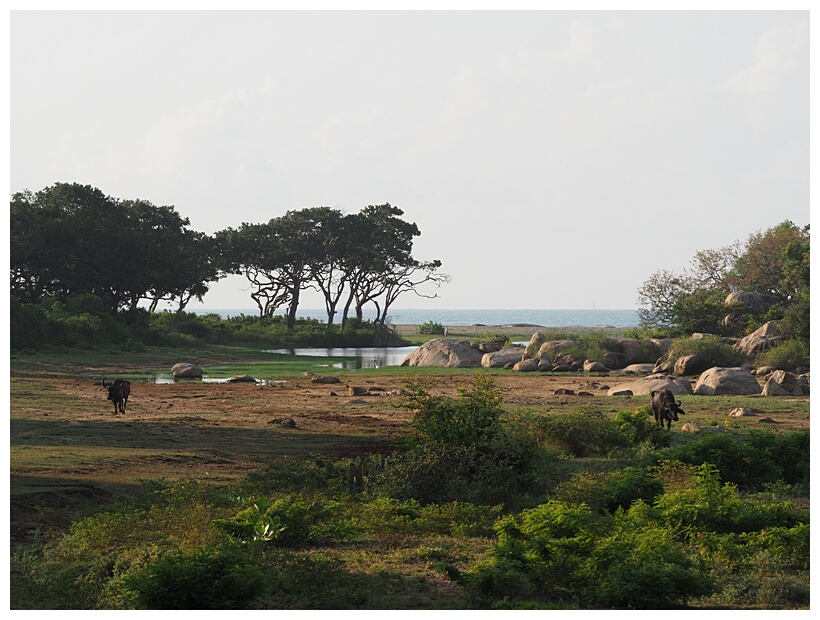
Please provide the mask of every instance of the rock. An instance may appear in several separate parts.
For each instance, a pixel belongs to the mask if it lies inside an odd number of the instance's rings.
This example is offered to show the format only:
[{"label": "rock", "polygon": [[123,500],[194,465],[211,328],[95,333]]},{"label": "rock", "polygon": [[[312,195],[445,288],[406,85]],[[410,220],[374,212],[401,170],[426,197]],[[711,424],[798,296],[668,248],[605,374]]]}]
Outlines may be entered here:
[{"label": "rock", "polygon": [[528,358],[531,357],[535,357],[538,353],[541,347],[547,340],[546,336],[540,332],[535,332],[532,336],[526,348],[525,356]]},{"label": "rock", "polygon": [[538,372],[547,372],[553,370],[553,366],[548,358],[538,360],[537,368]]},{"label": "rock", "polygon": [[174,378],[202,378],[202,370],[197,364],[185,362],[175,363],[171,370],[171,373]]},{"label": "rock", "polygon": [[367,395],[369,391],[367,388],[351,386],[348,386],[348,396],[358,396]]},{"label": "rock", "polygon": [[227,379],[226,383],[256,383],[256,380],[252,377],[248,375],[243,375],[239,376],[235,376]]},{"label": "rock", "polygon": [[739,407],[741,408],[736,408],[732,410],[729,414],[730,417],[734,417],[755,416],[760,412],[751,408]]},{"label": "rock", "polygon": [[534,372],[538,370],[538,361],[535,359],[526,359],[518,362],[513,366],[512,370],[515,372]]},{"label": "rock", "polygon": [[553,394],[556,395],[575,395],[575,394],[574,390],[567,388],[559,388],[554,390]]},{"label": "rock", "polygon": [[666,374],[670,374],[674,372],[675,363],[676,359],[670,359],[664,356],[656,361],[653,369],[652,374],[656,374],[661,373]]},{"label": "rock", "polygon": [[570,372],[572,371],[572,367],[568,365],[557,365],[552,368],[552,372]]},{"label": "rock", "polygon": [[775,422],[771,417],[765,416],[767,417],[763,417],[758,420],[758,423],[775,423]]},{"label": "rock", "polygon": [[557,340],[547,341],[542,344],[538,350],[536,356],[545,354],[554,360],[555,357],[578,345],[576,341],[563,339],[564,340]]},{"label": "rock", "polygon": [[630,390],[635,395],[650,395],[652,391],[667,389],[675,395],[688,395],[692,393],[691,385],[687,379],[667,375],[657,374],[653,374],[625,384],[616,385],[608,390],[607,395],[612,396],[619,392],[626,390]]},{"label": "rock", "polygon": [[487,368],[502,368],[508,363],[512,362],[514,363],[522,360],[525,352],[527,348],[520,346],[506,347],[494,352],[489,352],[484,354],[481,360],[481,366]]},{"label": "rock", "polygon": [[311,378],[311,383],[322,384],[335,384],[341,382],[339,378],[334,376],[313,375]]},{"label": "rock", "polygon": [[661,353],[665,355],[671,348],[673,343],[674,343],[674,339],[670,338],[651,338],[647,340],[657,346]]},{"label": "rock", "polygon": [[621,369],[626,365],[626,358],[622,353],[618,352],[606,352],[603,357],[602,363],[607,367],[614,370]]},{"label": "rock", "polygon": [[800,374],[797,378],[801,386],[803,393],[803,395],[808,396],[810,393],[809,374]]},{"label": "rock", "polygon": [[618,345],[624,358],[625,365],[640,363],[645,357],[647,346],[647,341],[635,338],[619,337],[615,337],[611,340]]},{"label": "rock", "polygon": [[619,374],[621,373],[628,374],[652,374],[654,369],[654,364],[630,364],[621,370]]},{"label": "rock", "polygon": [[609,372],[609,370],[603,363],[590,360],[585,360],[583,367],[584,372]]},{"label": "rock", "polygon": [[764,376],[774,372],[777,368],[770,366],[760,366],[755,372],[756,376]]},{"label": "rock", "polygon": [[578,396],[589,397],[594,396],[594,394],[586,391],[580,391],[579,393],[578,391]]},{"label": "rock", "polygon": [[470,345],[477,349],[481,352],[486,354],[495,352],[500,351],[503,347],[503,343],[499,342],[477,342]]},{"label": "rock", "polygon": [[763,387],[762,394],[765,396],[804,396],[803,387],[797,377],[791,373],[781,370],[775,370],[767,379]]},{"label": "rock", "polygon": [[471,346],[465,341],[457,339],[435,339],[427,342],[411,353],[402,361],[401,366],[435,367],[480,367],[482,359],[484,354]]},{"label": "rock", "polygon": [[701,431],[718,432],[725,432],[725,429],[721,427],[701,424],[695,423],[687,423],[682,425],[680,430],[683,432],[697,432]]},{"label": "rock", "polygon": [[708,338],[713,338],[718,337],[714,334],[696,332],[691,334],[691,338],[695,340],[702,340]]},{"label": "rock", "polygon": [[696,353],[691,355],[684,355],[676,360],[674,366],[674,374],[681,376],[694,375],[698,375],[714,365]]},{"label": "rock", "polygon": [[740,368],[714,367],[701,374],[696,383],[694,393],[700,395],[739,395],[758,394],[762,391],[759,384],[751,373]]},{"label": "rock", "polygon": [[750,357],[758,354],[774,346],[782,341],[784,337],[776,321],[769,321],[762,326],[757,330],[743,338],[734,345],[735,349],[740,351]]},{"label": "rock", "polygon": [[609,396],[624,396],[629,397],[633,396],[633,392],[629,389],[619,389],[617,390],[610,390],[608,393]]},{"label": "rock", "polygon": [[759,293],[747,292],[733,292],[728,294],[724,301],[725,306],[730,306],[740,304],[744,311],[754,314],[760,314],[764,313],[772,306],[783,301],[783,298],[778,296]]}]

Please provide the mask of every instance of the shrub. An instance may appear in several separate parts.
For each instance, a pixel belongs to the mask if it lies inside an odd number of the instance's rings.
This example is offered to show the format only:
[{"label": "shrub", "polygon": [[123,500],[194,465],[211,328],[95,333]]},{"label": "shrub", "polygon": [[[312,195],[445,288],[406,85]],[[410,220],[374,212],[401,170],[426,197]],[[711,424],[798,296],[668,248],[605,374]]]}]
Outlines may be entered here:
[{"label": "shrub", "polygon": [[759,355],[756,359],[756,366],[771,366],[776,368],[790,371],[794,371],[799,368],[807,368],[809,365],[809,348],[806,342],[793,339],[783,341],[783,342]]},{"label": "shrub", "polygon": [[733,367],[740,366],[744,360],[744,356],[730,345],[722,342],[718,336],[707,336],[701,339],[687,338],[680,338],[675,340],[666,355],[666,359],[676,359],[688,355],[697,355],[715,366],[724,367]]},{"label": "shrub", "polygon": [[417,325],[416,329],[416,333],[420,334],[441,335],[445,334],[445,327],[440,323],[431,320],[424,323]]},{"label": "shrub", "polygon": [[231,549],[205,549],[191,552],[172,552],[151,563],[140,572],[125,579],[126,588],[134,593],[134,601],[137,608],[148,609],[238,609],[247,608],[250,602],[261,593],[264,583],[261,569],[251,563],[246,555]]},{"label": "shrub", "polygon": [[616,422],[607,418],[602,412],[593,407],[586,406],[576,412],[564,413],[547,413],[534,420],[534,432],[539,445],[545,445],[578,457],[593,455],[607,455],[614,450],[626,447],[629,443],[629,439],[620,429]]},{"label": "shrub", "polygon": [[627,467],[614,472],[584,472],[574,475],[570,480],[559,485],[555,493],[557,499],[578,504],[584,503],[594,510],[606,510],[614,513],[618,508],[627,509],[638,499],[651,504],[664,491],[662,483],[656,478],[650,476],[645,468]]}]

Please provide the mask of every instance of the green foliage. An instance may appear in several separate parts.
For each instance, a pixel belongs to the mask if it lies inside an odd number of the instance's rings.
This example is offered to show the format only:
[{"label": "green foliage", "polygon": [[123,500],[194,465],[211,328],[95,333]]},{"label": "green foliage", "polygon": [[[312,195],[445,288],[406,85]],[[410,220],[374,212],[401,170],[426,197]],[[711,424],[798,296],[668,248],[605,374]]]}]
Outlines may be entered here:
[{"label": "green foliage", "polygon": [[134,593],[134,607],[141,609],[189,609],[194,610],[217,609],[246,609],[253,599],[262,592],[264,581],[261,569],[248,561],[240,551],[229,548],[219,549],[206,549],[189,552],[180,551],[168,553],[125,580],[125,587]]},{"label": "green foliage", "polygon": [[246,506],[231,518],[216,521],[216,527],[228,534],[233,541],[261,541],[274,543],[281,546],[301,546],[344,539],[354,532],[349,528],[340,526],[336,515],[340,509],[338,502],[328,501],[318,497],[306,497],[298,495],[288,495],[278,498],[261,498],[239,501]]},{"label": "green foliage", "polygon": [[496,525],[498,539],[490,561],[476,566],[465,575],[465,584],[478,596],[490,601],[505,598],[514,601],[606,607],[660,608],[684,602],[691,597],[710,593],[713,588],[711,579],[697,570],[697,565],[684,546],[664,529],[645,522],[641,512],[594,513],[585,505],[552,501],[521,513],[520,519],[512,516],[501,518]]},{"label": "green foliage", "polygon": [[547,413],[533,420],[534,434],[539,444],[579,457],[594,455],[604,456],[629,445],[629,438],[621,430],[618,423],[608,418],[598,408],[587,406],[575,412],[559,413]]},{"label": "green foliage", "polygon": [[782,342],[758,356],[756,360],[757,367],[766,366],[771,366],[778,369],[793,371],[799,368],[808,368],[809,364],[809,347],[806,341],[794,339],[790,339]]},{"label": "green foliage", "polygon": [[414,499],[423,503],[457,501],[491,504],[514,502],[518,496],[542,488],[554,460],[553,454],[539,448],[532,436],[519,424],[502,424],[501,392],[496,388],[492,377],[478,374],[472,384],[459,388],[458,398],[431,396],[426,387],[414,382],[408,385],[412,393],[404,405],[414,410],[413,427],[417,433],[408,451],[393,455],[389,460],[389,465],[375,480],[376,487],[384,493],[403,499]]},{"label": "green foliage", "polygon": [[641,500],[650,504],[654,502],[655,498],[663,493],[663,484],[656,478],[650,475],[645,468],[628,467],[612,472],[582,472],[574,475],[570,480],[559,485],[555,493],[557,499],[576,504],[585,504],[594,510],[604,510],[614,513],[618,508],[627,509],[636,501]]},{"label": "green foliage", "polygon": [[417,325],[416,329],[416,333],[421,334],[442,335],[446,332],[444,326],[440,323],[431,320],[424,323]]},{"label": "green foliage", "polygon": [[730,344],[722,342],[718,336],[713,335],[700,338],[681,338],[674,340],[666,357],[671,360],[688,355],[697,355],[716,366],[723,367],[739,367],[745,359],[743,354],[734,349]]},{"label": "green foliage", "polygon": [[659,458],[671,459],[695,465],[711,464],[716,467],[722,479],[746,489],[759,489],[780,479],[788,484],[809,484],[809,433],[805,431],[779,435],[765,431],[753,431],[745,440],[723,433],[707,434],[680,446],[666,450]]}]

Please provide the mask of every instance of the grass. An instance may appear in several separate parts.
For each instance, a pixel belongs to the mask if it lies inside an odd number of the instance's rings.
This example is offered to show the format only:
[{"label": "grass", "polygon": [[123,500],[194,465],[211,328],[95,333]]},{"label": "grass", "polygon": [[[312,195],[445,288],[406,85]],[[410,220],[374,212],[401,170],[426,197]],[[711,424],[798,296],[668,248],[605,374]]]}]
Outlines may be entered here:
[{"label": "grass", "polygon": [[[131,506],[147,512],[156,530],[180,539],[203,540],[211,536],[209,521],[231,514],[230,496],[297,494],[334,502],[347,524],[356,524],[355,534],[340,540],[294,548],[270,548],[258,553],[272,595],[255,603],[262,608],[468,609],[478,603],[446,576],[447,570],[464,572],[488,558],[495,539],[491,531],[495,510],[489,507],[394,504],[349,491],[346,473],[357,457],[391,454],[408,437],[410,412],[398,406],[399,400],[379,395],[354,400],[346,396],[345,383],[370,387],[399,384],[409,375],[437,382],[443,392],[452,393],[480,371],[475,369],[401,368],[354,370],[327,367],[327,358],[276,356],[241,347],[213,347],[188,352],[148,351],[133,354],[69,352],[52,355],[16,355],[11,358],[10,397],[11,541],[30,545],[13,550],[15,572],[42,560],[35,550],[46,541],[63,542],[72,525],[86,517]],[[511,387],[504,404],[508,422],[520,417],[602,412],[606,418],[647,405],[649,397],[553,396],[550,387],[559,376],[512,374],[505,370],[479,370]],[[735,407],[751,407],[778,420],[765,428],[785,433],[792,428],[808,428],[809,398],[719,397],[682,396],[685,415],[672,431],[675,446],[694,440],[694,435],[673,432],[686,421],[720,425],[736,434],[763,427],[757,418],[728,418]],[[31,582],[16,573],[12,576],[13,608],[58,607],[73,599],[80,607],[85,599],[69,590],[79,583],[72,577],[55,578],[49,585],[31,589]],[[151,378],[181,360],[197,361],[213,378],[249,374],[259,379],[282,379],[285,383],[260,386],[178,382],[171,386],[152,385]],[[559,459],[552,474],[554,487],[583,472],[613,472],[633,462],[636,454],[627,452]],[[114,417],[97,382],[102,372],[138,381],[127,415]],[[212,504],[186,500],[187,481],[214,489],[221,499]],[[304,374],[305,370],[341,377],[340,386],[313,386]],[[155,553],[142,548],[120,557],[117,571],[148,557],[126,555]],[[169,507],[166,513],[145,501],[146,494],[157,493]],[[528,384],[541,387],[522,398],[514,388]],[[86,560],[101,563],[100,572],[106,575],[106,553]],[[297,420],[295,429],[275,422],[288,416]],[[725,606],[735,606],[739,596],[714,600]],[[123,535],[128,532],[126,519],[139,516],[123,512]],[[532,506],[545,498],[531,497]]]}]

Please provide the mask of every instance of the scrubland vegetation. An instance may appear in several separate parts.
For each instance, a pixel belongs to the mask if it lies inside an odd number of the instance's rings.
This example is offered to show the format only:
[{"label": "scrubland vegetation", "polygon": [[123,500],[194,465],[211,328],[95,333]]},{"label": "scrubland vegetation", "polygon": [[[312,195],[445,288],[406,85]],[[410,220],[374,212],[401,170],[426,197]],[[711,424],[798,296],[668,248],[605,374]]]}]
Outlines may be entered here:
[{"label": "scrubland vegetation", "polygon": [[478,373],[465,379],[454,396],[435,395],[433,378],[411,380],[399,405],[412,413],[410,425],[389,451],[336,460],[313,454],[270,462],[227,486],[191,479],[146,481],[142,491],[98,507],[63,531],[44,531],[11,551],[11,593],[12,609],[476,609],[721,608],[748,609],[807,608],[809,604],[809,431],[775,432],[744,428],[719,434],[688,435],[655,428],[647,405],[615,411],[587,404],[560,412],[503,405],[503,394],[490,374]]}]

